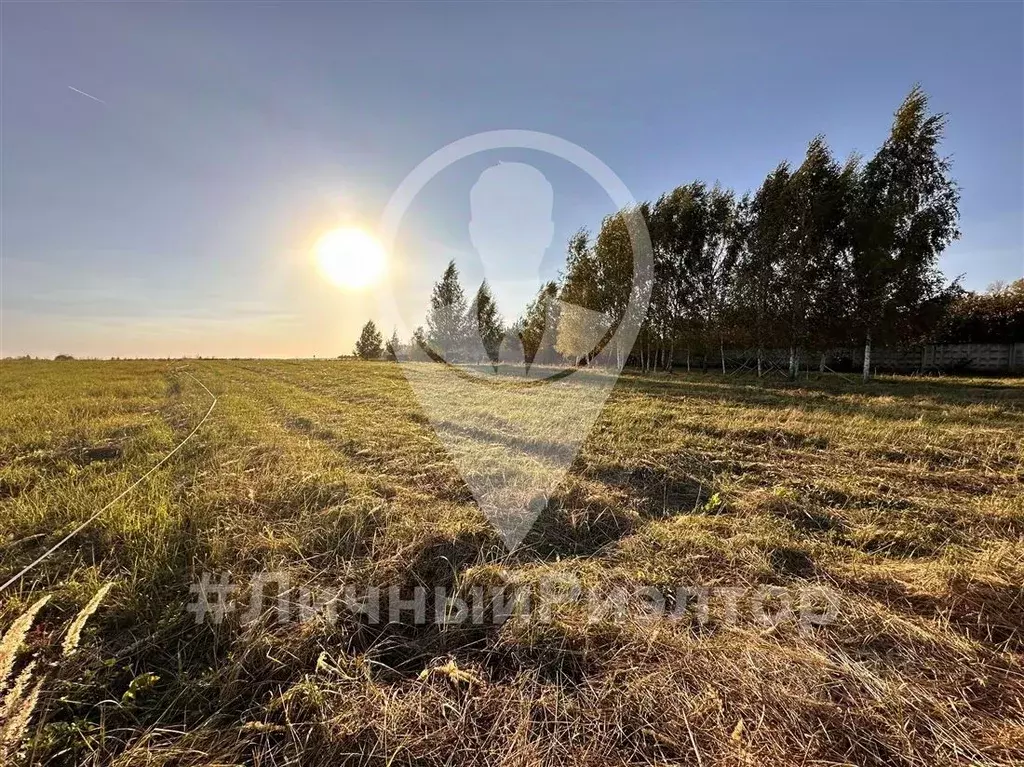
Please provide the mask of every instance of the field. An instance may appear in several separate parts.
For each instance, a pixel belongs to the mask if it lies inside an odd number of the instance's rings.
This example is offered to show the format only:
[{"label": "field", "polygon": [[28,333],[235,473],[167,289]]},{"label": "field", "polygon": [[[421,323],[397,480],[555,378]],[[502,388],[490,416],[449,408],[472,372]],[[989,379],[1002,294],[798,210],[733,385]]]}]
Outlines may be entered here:
[{"label": "field", "polygon": [[[865,386],[834,376],[793,382],[707,373],[622,377],[567,476],[521,547],[509,554],[477,506],[396,364],[329,361],[3,361],[0,368],[0,576],[5,581],[140,478],[199,424],[216,396],[216,407],[188,442],[132,491],[0,595],[0,628],[7,629],[45,594],[51,599],[0,642],[0,686],[8,681],[7,756],[35,764],[136,765],[765,765],[1012,765],[1024,761],[1024,381],[988,379],[881,379]],[[704,611],[674,602],[659,616],[631,604],[617,613],[565,595],[547,611],[515,611],[507,620],[449,621],[405,615],[383,622],[343,608],[337,615],[276,601],[255,617],[225,609],[224,621],[197,620],[192,585],[204,576],[242,584],[232,598],[251,601],[252,575],[269,572],[299,593],[424,587],[462,596],[511,584],[524,593],[557,581],[586,594],[676,593],[679,586],[711,589]],[[749,594],[766,587],[775,605],[791,593],[833,594],[827,621],[763,620],[745,605]],[[740,609],[730,611],[728,593],[740,594]]]}]

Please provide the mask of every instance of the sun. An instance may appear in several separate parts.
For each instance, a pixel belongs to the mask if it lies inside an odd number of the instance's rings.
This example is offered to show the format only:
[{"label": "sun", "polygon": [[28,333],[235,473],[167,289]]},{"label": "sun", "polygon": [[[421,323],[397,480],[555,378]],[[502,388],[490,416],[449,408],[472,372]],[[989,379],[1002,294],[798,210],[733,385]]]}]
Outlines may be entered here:
[{"label": "sun", "polygon": [[333,230],[326,233],[317,241],[314,250],[319,269],[324,276],[338,286],[353,289],[365,288],[377,282],[384,273],[386,266],[386,254],[384,248],[376,238],[361,229],[348,227]]}]

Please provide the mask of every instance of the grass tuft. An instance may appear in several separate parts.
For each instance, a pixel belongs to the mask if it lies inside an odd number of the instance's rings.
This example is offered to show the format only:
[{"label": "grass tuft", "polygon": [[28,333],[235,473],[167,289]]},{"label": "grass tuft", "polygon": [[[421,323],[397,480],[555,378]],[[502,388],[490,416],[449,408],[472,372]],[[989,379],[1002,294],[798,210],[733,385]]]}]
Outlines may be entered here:
[{"label": "grass tuft", "polygon": [[80,643],[83,629],[91,616],[96,612],[104,598],[112,587],[114,583],[107,583],[98,590],[92,598],[81,610],[71,623],[65,635],[62,646],[62,656],[66,658],[72,655],[77,649]]}]

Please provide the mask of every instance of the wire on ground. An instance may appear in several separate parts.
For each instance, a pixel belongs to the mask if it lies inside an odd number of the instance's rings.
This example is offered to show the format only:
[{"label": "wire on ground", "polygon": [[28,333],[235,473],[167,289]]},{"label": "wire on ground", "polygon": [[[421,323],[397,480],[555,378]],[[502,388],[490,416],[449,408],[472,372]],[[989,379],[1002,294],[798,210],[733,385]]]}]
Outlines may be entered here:
[{"label": "wire on ground", "polygon": [[73,538],[97,519],[114,504],[129,494],[164,464],[187,443],[191,440],[208,419],[218,402],[218,398],[197,378],[189,372],[185,371],[187,375],[199,384],[212,399],[209,409],[200,421],[185,438],[136,481],[75,528],[62,539],[32,562],[0,586],[0,592],[4,591],[51,556]]}]

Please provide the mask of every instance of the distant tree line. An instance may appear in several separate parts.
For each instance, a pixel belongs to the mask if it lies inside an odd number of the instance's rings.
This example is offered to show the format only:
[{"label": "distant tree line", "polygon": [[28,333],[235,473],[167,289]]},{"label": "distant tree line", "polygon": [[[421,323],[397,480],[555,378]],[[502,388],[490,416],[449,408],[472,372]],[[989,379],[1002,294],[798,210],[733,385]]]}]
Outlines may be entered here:
[{"label": "distant tree line", "polygon": [[398,360],[402,347],[397,334],[397,330],[393,331],[392,335],[386,342],[374,321],[369,320],[363,327],[357,340],[353,352],[354,356],[367,360],[379,360],[382,356],[392,360]]},{"label": "distant tree line", "polygon": [[451,362],[497,363],[502,359],[525,360],[527,364],[556,361],[557,357],[553,347],[553,334],[548,334],[546,347],[542,349],[545,328],[558,328],[555,300],[560,290],[555,281],[545,284],[520,317],[510,324],[506,324],[498,309],[492,292],[486,280],[482,282],[471,301],[467,299],[454,262],[450,262],[440,280],[433,288],[425,324],[414,331],[411,345],[413,353]]},{"label": "distant tree line", "polygon": [[968,292],[957,298],[941,318],[932,340],[939,343],[977,343],[1000,344],[1024,342],[1024,277],[1009,284],[996,283],[983,293]]},{"label": "distant tree line", "polygon": [[[823,365],[828,352],[863,345],[865,380],[870,374],[872,345],[940,340],[1024,340],[1021,328],[1022,280],[984,295],[966,294],[937,269],[943,248],[959,237],[959,189],[950,176],[950,161],[939,153],[946,115],[930,113],[924,90],[915,86],[896,111],[889,135],[872,158],[837,161],[822,136],[814,137],[798,167],[782,161],[754,192],[742,194],[694,180],[636,207],[650,230],[654,260],[651,301],[633,349],[604,349],[600,354],[650,370],[669,369],[679,360],[720,358],[724,370],[726,348],[746,348],[761,375],[769,349],[787,349],[790,375],[813,358]],[[425,326],[416,329],[409,346],[411,356],[465,361],[482,347],[466,340],[480,337],[484,356],[497,363],[504,347],[515,342],[528,363],[566,360],[583,365],[597,358],[581,307],[601,314],[612,328],[621,320],[633,286],[633,251],[623,211],[606,217],[595,235],[581,229],[568,242],[565,267],[558,281],[546,283],[520,317],[506,326],[486,281],[468,301],[452,262],[433,289]],[[394,338],[388,353],[396,357],[399,343]]]}]

